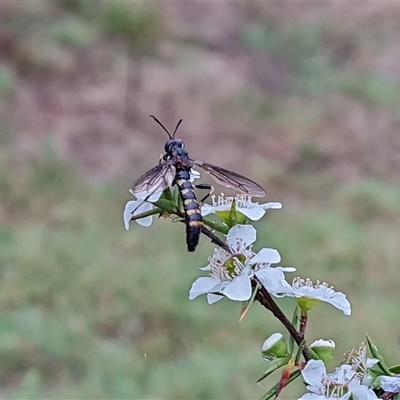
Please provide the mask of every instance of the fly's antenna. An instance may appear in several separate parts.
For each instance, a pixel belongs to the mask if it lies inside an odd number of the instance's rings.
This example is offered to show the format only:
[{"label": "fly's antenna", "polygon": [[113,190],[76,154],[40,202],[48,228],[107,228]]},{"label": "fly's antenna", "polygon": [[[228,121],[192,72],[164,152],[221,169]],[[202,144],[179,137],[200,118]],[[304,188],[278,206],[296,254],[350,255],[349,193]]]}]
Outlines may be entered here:
[{"label": "fly's antenna", "polygon": [[[154,119],[155,121],[156,122],[161,126],[168,135],[171,140],[172,140],[174,136],[171,136],[171,135],[167,129],[165,127],[154,115],[150,115],[150,117]],[[181,122],[183,121],[181,119],[178,123],[177,127],[175,128],[174,135],[175,135],[176,130]]]},{"label": "fly's antenna", "polygon": [[177,124],[175,130],[174,130],[172,138],[174,139],[175,138],[175,134],[177,130],[183,121],[183,119],[180,119]]}]

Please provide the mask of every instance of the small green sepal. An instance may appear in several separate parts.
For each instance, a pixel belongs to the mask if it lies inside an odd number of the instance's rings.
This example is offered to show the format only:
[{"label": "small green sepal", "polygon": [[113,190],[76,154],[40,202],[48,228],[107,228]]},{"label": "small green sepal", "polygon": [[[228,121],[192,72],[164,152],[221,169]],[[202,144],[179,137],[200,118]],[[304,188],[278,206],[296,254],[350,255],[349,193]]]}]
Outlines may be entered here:
[{"label": "small green sepal", "polygon": [[324,340],[320,339],[315,341],[309,346],[310,348],[317,357],[317,359],[318,359],[322,360],[326,365],[329,361],[331,361],[334,355],[335,343],[331,340]]},{"label": "small green sepal", "polygon": [[306,312],[310,311],[313,307],[317,306],[320,302],[321,301],[317,299],[313,299],[305,297],[301,297],[296,299],[297,304],[301,311]]},{"label": "small green sepal", "polygon": [[233,200],[229,211],[216,211],[216,213],[226,225],[227,225],[229,229],[238,224],[245,224],[248,222],[248,218],[243,214],[239,211],[237,210],[236,206],[236,202],[237,201]]}]

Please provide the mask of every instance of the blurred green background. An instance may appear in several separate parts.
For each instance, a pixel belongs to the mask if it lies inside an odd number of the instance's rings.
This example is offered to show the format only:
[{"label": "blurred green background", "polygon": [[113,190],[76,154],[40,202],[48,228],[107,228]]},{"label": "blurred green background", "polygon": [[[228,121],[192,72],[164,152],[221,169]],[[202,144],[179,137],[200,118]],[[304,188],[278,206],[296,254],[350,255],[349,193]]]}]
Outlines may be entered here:
[{"label": "blurred green background", "polygon": [[[348,295],[354,312],[349,318],[325,304],[312,311],[307,339],[329,338],[337,341],[337,364],[342,353],[359,344],[367,330],[391,363],[399,362],[399,322],[400,126],[399,3],[184,2],[77,2],[12,2],[0,4],[0,164],[0,398],[104,399],[239,399],[260,397],[266,390],[254,383],[267,366],[260,356],[260,345],[268,335],[282,328],[257,304],[242,323],[238,323],[239,305],[225,301],[209,307],[204,298],[188,301],[188,289],[214,248],[205,237],[194,254],[186,253],[183,225],[158,220],[147,230],[134,224],[128,233],[122,225],[122,209],[130,196],[127,190],[143,172],[157,163],[167,135],[147,116],[153,113],[171,129],[181,117],[186,120],[178,132],[193,156],[252,177],[267,189],[269,201],[281,201],[285,207],[257,223],[259,247],[275,247],[282,253],[282,265],[294,265],[301,276],[325,280]],[[300,384],[285,391],[280,398],[291,399],[305,391]],[[278,302],[291,315],[292,301]],[[264,385],[276,383],[277,375]]]}]

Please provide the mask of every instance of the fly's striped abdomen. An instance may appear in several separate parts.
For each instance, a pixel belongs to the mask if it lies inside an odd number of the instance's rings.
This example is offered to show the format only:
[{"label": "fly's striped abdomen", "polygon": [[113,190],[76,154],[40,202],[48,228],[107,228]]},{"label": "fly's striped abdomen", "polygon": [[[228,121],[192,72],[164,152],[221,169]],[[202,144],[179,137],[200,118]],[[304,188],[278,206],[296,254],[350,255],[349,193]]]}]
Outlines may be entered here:
[{"label": "fly's striped abdomen", "polygon": [[187,170],[182,169],[177,171],[175,181],[179,188],[182,199],[185,212],[186,228],[186,238],[188,251],[193,252],[198,244],[202,225],[202,218],[199,203],[198,203],[192,186],[189,180],[190,176]]}]

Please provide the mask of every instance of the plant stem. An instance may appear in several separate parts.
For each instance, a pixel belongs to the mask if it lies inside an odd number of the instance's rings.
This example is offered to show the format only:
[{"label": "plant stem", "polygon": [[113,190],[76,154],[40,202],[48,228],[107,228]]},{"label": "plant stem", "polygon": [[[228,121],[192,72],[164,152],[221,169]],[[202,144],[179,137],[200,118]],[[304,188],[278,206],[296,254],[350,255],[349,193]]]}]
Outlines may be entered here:
[{"label": "plant stem", "polygon": [[[282,323],[298,345],[302,344],[303,337],[294,327],[273,299],[269,292],[263,287],[260,281],[256,278],[253,279],[261,286],[259,291],[261,295],[257,296],[256,299],[266,308],[271,311],[276,318]],[[304,346],[303,353],[306,362],[311,359],[311,355],[309,350],[307,346]]]}]

